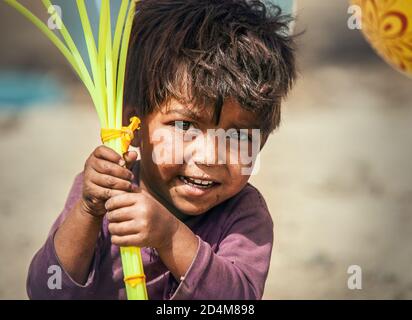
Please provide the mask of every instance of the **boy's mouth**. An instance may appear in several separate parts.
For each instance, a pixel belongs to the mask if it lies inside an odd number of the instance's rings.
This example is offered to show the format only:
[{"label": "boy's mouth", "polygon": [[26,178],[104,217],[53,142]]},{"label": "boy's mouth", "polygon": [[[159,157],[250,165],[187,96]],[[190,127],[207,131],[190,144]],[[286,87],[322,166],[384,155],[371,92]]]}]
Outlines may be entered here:
[{"label": "boy's mouth", "polygon": [[208,189],[213,187],[219,184],[219,183],[216,182],[211,180],[197,178],[193,178],[185,176],[178,176],[179,180],[180,180],[184,183],[190,186],[201,189]]}]

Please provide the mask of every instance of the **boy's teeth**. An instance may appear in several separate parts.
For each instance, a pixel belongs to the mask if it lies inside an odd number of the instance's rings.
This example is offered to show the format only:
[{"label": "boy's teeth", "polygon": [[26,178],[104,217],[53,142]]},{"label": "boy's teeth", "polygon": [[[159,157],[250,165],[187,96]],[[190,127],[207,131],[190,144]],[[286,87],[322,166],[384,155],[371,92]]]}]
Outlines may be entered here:
[{"label": "boy's teeth", "polygon": [[212,181],[208,181],[197,179],[193,179],[186,177],[181,176],[181,180],[186,183],[193,186],[198,187],[209,187],[213,185],[215,183]]},{"label": "boy's teeth", "polygon": [[188,178],[189,181],[194,183],[197,184],[207,186],[213,184],[213,182],[211,181],[206,181],[198,179],[194,179]]}]

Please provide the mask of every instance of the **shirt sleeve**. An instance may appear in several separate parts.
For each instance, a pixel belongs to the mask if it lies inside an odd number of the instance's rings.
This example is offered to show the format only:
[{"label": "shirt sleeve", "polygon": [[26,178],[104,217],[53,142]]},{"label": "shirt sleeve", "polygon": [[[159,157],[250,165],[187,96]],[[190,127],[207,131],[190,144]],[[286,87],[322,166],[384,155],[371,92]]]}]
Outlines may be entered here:
[{"label": "shirt sleeve", "polygon": [[[86,283],[82,285],[73,280],[70,276],[64,269],[61,264],[55,251],[54,240],[54,236],[57,230],[81,196],[82,188],[83,174],[79,174],[75,179],[67,200],[63,210],[53,225],[45,243],[39,251],[35,255],[30,264],[26,286],[29,299],[69,299],[73,298],[80,299],[92,299],[97,267],[99,258],[99,254],[95,253],[89,274]],[[95,250],[99,250],[98,245]]]},{"label": "shirt sleeve", "polygon": [[[229,300],[253,300],[262,298],[269,267],[273,241],[273,223],[265,203],[259,194],[257,202],[248,200],[249,206],[239,205],[233,210],[238,210],[225,228],[224,237],[215,253],[210,244],[198,237],[199,241],[198,251],[192,263],[185,276],[173,288],[173,281],[169,281],[171,292],[170,299],[183,300],[191,299],[200,300],[206,299]],[[252,208],[249,203],[254,204]]]}]

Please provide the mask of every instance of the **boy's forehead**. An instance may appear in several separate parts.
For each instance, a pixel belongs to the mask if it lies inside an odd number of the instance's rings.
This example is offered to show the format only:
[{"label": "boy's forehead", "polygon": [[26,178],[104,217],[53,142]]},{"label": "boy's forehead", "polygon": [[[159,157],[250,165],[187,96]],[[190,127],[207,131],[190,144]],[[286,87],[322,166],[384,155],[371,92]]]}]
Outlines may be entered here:
[{"label": "boy's forehead", "polygon": [[236,120],[236,123],[246,128],[258,128],[260,123],[256,115],[250,111],[249,111],[242,107],[236,100],[232,99],[228,99],[224,104],[222,112],[225,111],[227,115],[228,119]]},{"label": "boy's forehead", "polygon": [[[188,117],[197,121],[212,122],[215,110],[213,106],[200,106],[193,104],[187,104],[172,98],[169,102],[161,106],[160,111],[163,115],[178,114]],[[256,116],[256,115],[242,107],[235,99],[228,98],[224,102],[221,113],[220,122],[229,122],[237,126],[243,126],[243,128],[259,128],[259,121]]]},{"label": "boy's forehead", "polygon": [[166,103],[161,107],[160,112],[166,115],[176,113],[178,113],[189,116],[196,119],[204,119],[213,116],[213,108],[209,106],[200,106],[193,103],[188,103],[178,100],[174,98],[171,98],[168,103]]}]

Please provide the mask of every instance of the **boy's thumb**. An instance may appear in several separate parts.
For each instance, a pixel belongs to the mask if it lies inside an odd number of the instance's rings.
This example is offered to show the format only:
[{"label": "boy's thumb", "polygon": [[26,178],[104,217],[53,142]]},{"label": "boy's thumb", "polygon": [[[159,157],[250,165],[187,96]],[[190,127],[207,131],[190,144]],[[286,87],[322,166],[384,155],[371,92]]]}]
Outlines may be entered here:
[{"label": "boy's thumb", "polygon": [[130,151],[124,154],[124,159],[126,163],[126,167],[130,170],[132,168],[138,157],[138,155],[136,151]]}]

